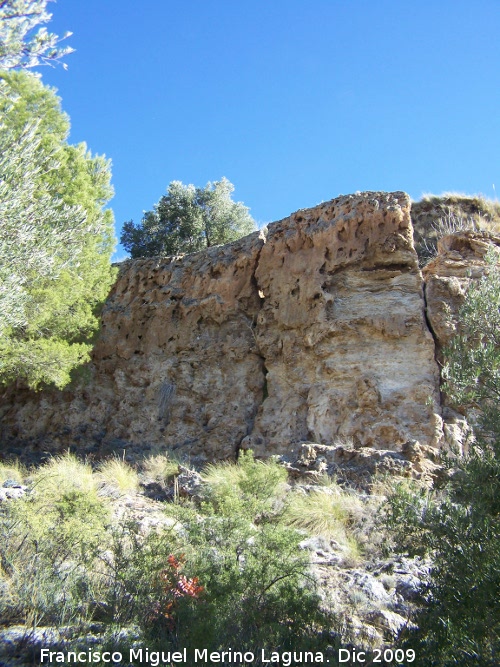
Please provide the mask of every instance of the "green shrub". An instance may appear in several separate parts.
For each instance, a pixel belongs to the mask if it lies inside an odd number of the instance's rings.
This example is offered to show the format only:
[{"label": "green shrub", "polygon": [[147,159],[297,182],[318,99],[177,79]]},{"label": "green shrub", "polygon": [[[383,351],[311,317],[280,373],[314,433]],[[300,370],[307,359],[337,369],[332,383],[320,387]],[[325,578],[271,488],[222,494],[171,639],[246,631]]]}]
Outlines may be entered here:
[{"label": "green shrub", "polygon": [[481,280],[471,286],[460,314],[460,333],[446,350],[446,391],[455,404],[468,412],[474,424],[474,439],[470,440],[468,453],[451,461],[454,471],[445,496],[430,501],[424,491],[400,490],[388,500],[390,524],[400,523],[399,547],[410,553],[428,553],[433,561],[430,584],[421,591],[425,601],[415,619],[418,629],[404,633],[400,640],[415,649],[422,663],[440,667],[455,665],[492,667],[500,662],[500,504],[500,413],[498,406],[500,387],[500,355],[499,336],[500,274],[496,262],[491,256],[488,271]]},{"label": "green shrub", "polygon": [[179,546],[186,554],[190,576],[196,576],[205,590],[197,604],[187,603],[178,611],[178,627],[183,629],[181,644],[213,650],[221,650],[230,646],[251,650],[261,646],[280,650],[321,645],[321,630],[331,623],[331,619],[320,613],[314,581],[309,573],[307,555],[297,548],[302,536],[293,529],[270,523],[253,524],[240,512],[239,516],[225,516],[204,514],[195,521],[187,522],[187,538]]},{"label": "green shrub", "polygon": [[387,502],[383,503],[380,509],[381,522],[387,529],[390,539],[385,546],[386,554],[390,553],[396,543],[398,550],[412,555],[425,556],[431,549],[431,537],[428,523],[430,518],[434,517],[440,502],[435,498],[435,494],[427,488],[412,480],[403,480],[394,485],[388,495]]},{"label": "green shrub", "polygon": [[285,490],[287,475],[286,470],[275,461],[264,461],[255,460],[251,451],[241,451],[237,464],[226,462],[208,465],[205,469],[203,477],[205,482],[205,493],[212,511],[224,516],[243,515],[253,520],[260,521],[264,520],[268,514],[274,515],[280,508]]},{"label": "green shrub", "polygon": [[[407,647],[414,648],[423,663],[437,666],[460,665],[497,665],[500,648],[500,615],[497,604],[500,592],[500,527],[498,515],[486,511],[483,502],[464,497],[462,488],[452,486],[446,497],[430,505],[419,492],[413,498],[399,492],[389,500],[391,520],[400,522],[395,535],[400,537],[399,548],[411,555],[430,555],[433,563],[430,583],[422,589],[422,607],[413,620],[419,628],[405,633],[400,639]],[[496,475],[497,488],[500,471],[499,461],[474,454],[460,462],[460,467],[469,481],[476,480],[476,497],[483,495],[479,485]],[[496,497],[498,504],[498,487]]]},{"label": "green shrub", "polygon": [[192,502],[169,506],[170,515],[175,514],[183,527],[170,542],[175,554],[185,554],[186,576],[192,580],[196,578],[203,589],[198,599],[183,597],[176,606],[175,616],[144,628],[150,645],[164,646],[166,641],[216,651],[232,646],[242,650],[253,650],[259,646],[284,650],[326,646],[322,630],[331,626],[333,619],[321,612],[314,581],[309,572],[308,556],[297,547],[303,537],[298,531],[281,523],[286,471],[274,461],[264,463],[254,460],[252,453],[241,453],[238,464],[225,463],[208,466],[204,471],[205,499],[197,508]]},{"label": "green shrub", "polygon": [[[116,646],[138,641],[152,649],[206,648],[211,651],[226,650],[230,646],[253,651],[261,647],[271,650],[323,650],[332,643],[331,634],[335,619],[321,610],[315,584],[310,572],[307,553],[298,547],[304,535],[282,522],[286,471],[276,463],[255,461],[251,453],[242,455],[238,464],[221,464],[206,468],[204,500],[168,503],[166,523],[146,532],[132,519],[113,520],[109,509],[113,500],[99,495],[101,475],[69,455],[52,460],[31,476],[33,491],[23,499],[0,505],[0,623],[22,622],[32,627],[42,624],[59,627],[70,624],[75,630],[75,642],[84,642],[91,621],[99,622],[106,631],[98,645]],[[117,629],[127,629],[127,638]]]},{"label": "green shrub", "polygon": [[0,557],[3,585],[0,597],[0,623],[13,619],[33,625],[46,624],[59,626],[74,622],[82,622],[90,617],[95,595],[93,576],[93,569],[99,550],[105,548],[105,526],[109,519],[109,512],[94,492],[63,489],[58,496],[38,492],[16,501],[2,504],[0,514]]}]

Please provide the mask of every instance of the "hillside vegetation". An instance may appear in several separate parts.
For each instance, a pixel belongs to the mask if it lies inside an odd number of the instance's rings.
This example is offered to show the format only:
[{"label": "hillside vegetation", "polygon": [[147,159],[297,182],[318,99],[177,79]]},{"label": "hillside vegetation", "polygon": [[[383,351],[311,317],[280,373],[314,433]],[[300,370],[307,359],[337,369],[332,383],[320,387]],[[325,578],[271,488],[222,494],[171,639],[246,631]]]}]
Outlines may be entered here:
[{"label": "hillside vegetation", "polygon": [[[6,488],[27,488],[23,496],[0,503],[0,626],[24,625],[27,636],[41,626],[61,630],[71,628],[71,645],[124,649],[135,644],[165,650],[183,647],[221,650],[234,645],[250,651],[261,646],[270,650],[331,649],[341,643],[343,621],[333,609],[321,604],[318,583],[310,567],[310,552],[299,545],[310,536],[322,537],[332,543],[346,566],[360,560],[370,549],[371,516],[376,503],[321,478],[315,487],[289,487],[286,470],[275,461],[256,462],[250,454],[241,454],[239,462],[209,465],[200,477],[164,455],[157,455],[136,469],[114,458],[94,469],[67,453],[30,472],[14,465],[0,464],[0,480]],[[154,483],[172,491],[169,503],[148,501],[137,493],[139,479],[145,488]],[[191,496],[186,492],[190,484],[178,486],[182,470],[191,480]]]},{"label": "hillside vegetation", "polygon": [[488,199],[480,195],[469,195],[458,193],[444,193],[440,195],[425,195],[420,201],[412,203],[411,216],[414,229],[414,241],[420,264],[423,265],[436,254],[437,241],[443,236],[464,230],[500,232],[500,202]]},{"label": "hillside vegetation", "polygon": [[[289,481],[286,468],[277,460],[259,461],[242,451],[237,463],[210,464],[200,474],[163,452],[132,466],[115,458],[93,466],[67,454],[30,471],[14,463],[0,465],[3,500],[0,504],[0,624],[7,627],[20,626],[26,637],[43,627],[59,632],[57,641],[87,647],[207,648],[218,652],[233,644],[251,651],[260,646],[281,651],[311,648],[331,654],[350,643],[360,647],[395,646],[419,656],[419,665],[497,665],[500,648],[500,560],[500,419],[498,409],[500,390],[500,274],[497,255],[491,251],[483,278],[471,284],[460,312],[460,332],[445,350],[444,389],[456,409],[470,416],[471,431],[464,454],[443,454],[441,483],[433,488],[418,486],[403,479],[372,479],[371,495],[339,486],[334,480],[316,475],[300,483]],[[410,562],[416,567],[402,583],[397,573]],[[411,601],[401,594],[411,586]]]}]

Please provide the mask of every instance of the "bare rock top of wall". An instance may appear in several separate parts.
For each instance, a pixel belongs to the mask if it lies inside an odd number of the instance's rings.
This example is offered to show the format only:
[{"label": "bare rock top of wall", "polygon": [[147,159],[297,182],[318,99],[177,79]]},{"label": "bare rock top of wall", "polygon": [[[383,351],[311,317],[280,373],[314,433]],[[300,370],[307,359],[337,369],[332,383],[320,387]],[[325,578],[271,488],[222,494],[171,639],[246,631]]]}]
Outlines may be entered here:
[{"label": "bare rock top of wall", "polygon": [[439,375],[433,339],[426,322],[422,279],[413,245],[409,197],[404,193],[367,192],[338,198],[295,214],[241,240],[188,256],[125,261],[103,311],[101,336],[94,350],[89,379],[74,388],[61,391],[50,389],[37,393],[12,388],[4,393],[1,411],[3,441],[54,449],[73,446],[105,452],[107,448],[168,448],[199,461],[232,458],[240,447],[253,449],[258,456],[292,455],[304,441],[333,445],[350,442],[355,446],[398,451],[410,440],[437,447],[442,437],[439,398]]}]

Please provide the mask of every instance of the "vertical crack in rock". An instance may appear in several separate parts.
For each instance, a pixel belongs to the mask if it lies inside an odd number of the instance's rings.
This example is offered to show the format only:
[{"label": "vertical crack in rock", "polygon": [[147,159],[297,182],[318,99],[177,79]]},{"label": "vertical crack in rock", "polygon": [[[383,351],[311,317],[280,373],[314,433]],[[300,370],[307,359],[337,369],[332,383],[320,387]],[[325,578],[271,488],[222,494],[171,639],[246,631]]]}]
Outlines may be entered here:
[{"label": "vertical crack in rock", "polygon": [[[435,340],[437,364],[441,367],[442,361],[442,350],[450,341],[459,328],[459,311],[471,280],[479,279],[483,275],[486,265],[485,256],[492,247],[500,253],[500,236],[489,232],[460,231],[443,237],[437,241],[437,255],[427,263],[422,270],[425,284],[426,316],[429,329]],[[451,403],[443,392],[441,397],[444,439],[447,445],[453,447],[455,451],[460,451],[465,442],[468,427],[464,416]]]},{"label": "vertical crack in rock", "polygon": [[441,389],[443,382],[441,368],[442,370],[442,357],[438,338],[432,324],[431,320],[429,316],[427,298],[427,284],[424,278],[422,278],[424,309],[424,317],[427,328],[434,342],[434,358],[439,374],[439,387],[440,397],[439,406],[442,406],[443,402],[443,397]]},{"label": "vertical crack in rock", "polygon": [[428,330],[434,341],[436,350],[435,355],[436,361],[438,364],[437,354],[438,354],[437,350],[438,346],[438,339],[436,334],[433,328],[429,317],[427,301],[427,285],[425,280],[423,278],[423,290],[424,310],[424,314],[425,322],[427,326]]},{"label": "vertical crack in rock", "polygon": [[247,421],[247,429],[245,435],[241,438],[237,444],[234,457],[238,458],[240,450],[244,448],[244,444],[253,431],[258,412],[268,395],[267,388],[267,375],[266,360],[261,351],[256,330],[259,316],[265,301],[264,294],[259,286],[256,275],[263,247],[267,241],[267,228],[264,228],[260,231],[263,244],[259,249],[255,258],[251,275],[251,282],[254,292],[258,299],[258,309],[248,326],[252,334],[255,349],[255,353],[260,362],[259,372],[262,382],[261,397],[256,396],[254,408]]}]

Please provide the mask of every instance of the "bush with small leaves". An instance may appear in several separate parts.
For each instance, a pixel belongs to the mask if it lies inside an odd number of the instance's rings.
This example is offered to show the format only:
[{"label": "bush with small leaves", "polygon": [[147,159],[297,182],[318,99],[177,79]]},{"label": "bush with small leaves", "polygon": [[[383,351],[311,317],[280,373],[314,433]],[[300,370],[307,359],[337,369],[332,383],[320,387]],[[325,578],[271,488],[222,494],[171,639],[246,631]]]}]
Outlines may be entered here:
[{"label": "bush with small leaves", "polygon": [[11,621],[24,622],[34,627],[42,624],[60,627],[72,623],[81,623],[91,618],[95,594],[95,584],[93,573],[100,550],[106,548],[106,526],[109,520],[109,510],[93,490],[72,488],[63,485],[58,494],[52,485],[45,488],[39,487],[26,496],[13,502],[2,503],[0,510],[0,550],[1,576],[4,586],[0,588],[0,623]]},{"label": "bush with small leaves", "polygon": [[500,392],[500,351],[499,340],[500,271],[496,254],[490,255],[488,268],[483,278],[470,286],[459,319],[459,333],[445,351],[446,391],[457,407],[465,411],[474,423],[474,435],[466,455],[454,458],[450,463],[455,470],[444,497],[431,499],[426,491],[399,491],[389,499],[389,525],[399,524],[399,547],[407,553],[428,553],[433,563],[430,583],[422,591],[424,602],[414,620],[419,628],[406,631],[400,640],[416,650],[422,663],[437,667],[466,666],[492,667],[499,664],[500,654],[500,500],[500,411],[498,407]]}]

